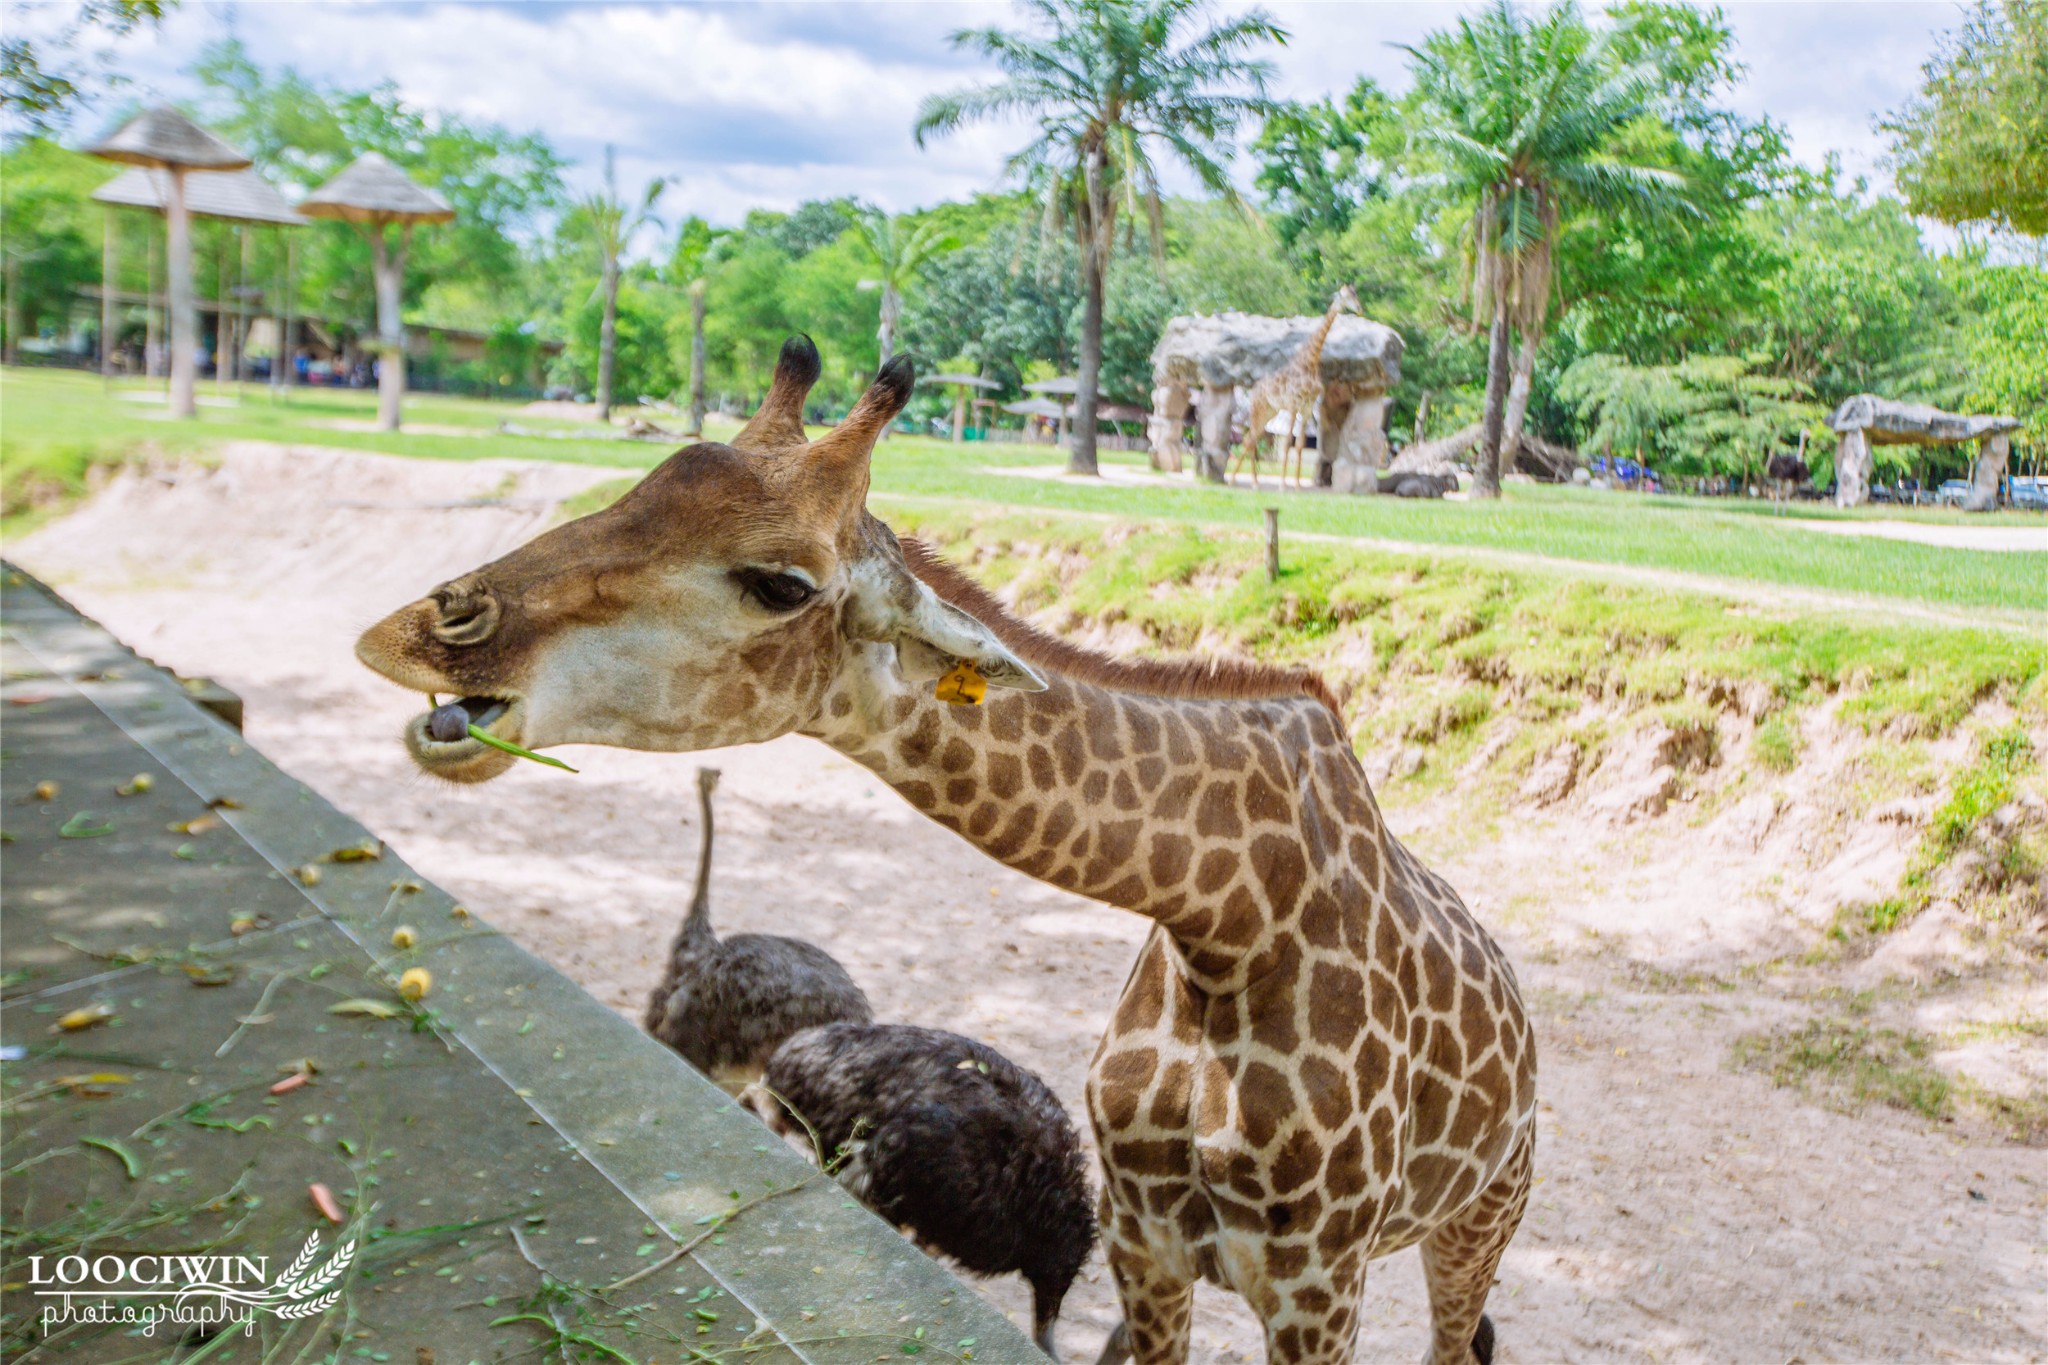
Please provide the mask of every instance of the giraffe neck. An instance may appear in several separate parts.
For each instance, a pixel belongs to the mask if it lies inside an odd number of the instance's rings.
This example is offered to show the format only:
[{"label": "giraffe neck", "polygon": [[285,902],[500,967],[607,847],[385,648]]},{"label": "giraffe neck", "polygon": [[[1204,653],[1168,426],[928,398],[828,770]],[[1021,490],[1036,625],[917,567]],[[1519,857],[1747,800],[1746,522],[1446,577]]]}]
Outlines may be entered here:
[{"label": "giraffe neck", "polygon": [[1376,844],[1384,828],[1342,725],[1322,703],[1308,696],[1199,700],[1117,691],[1053,672],[1041,693],[995,691],[982,706],[956,706],[935,700],[930,687],[903,682],[887,647],[867,647],[836,681],[806,733],[827,742],[889,783],[919,810],[1019,872],[1153,919],[1173,937],[1197,979],[1219,990],[1257,974],[1300,914],[1352,873],[1361,833]]},{"label": "giraffe neck", "polygon": [[1305,345],[1303,356],[1305,367],[1312,373],[1319,369],[1320,354],[1340,312],[1339,302],[1333,300],[1316,330]]}]

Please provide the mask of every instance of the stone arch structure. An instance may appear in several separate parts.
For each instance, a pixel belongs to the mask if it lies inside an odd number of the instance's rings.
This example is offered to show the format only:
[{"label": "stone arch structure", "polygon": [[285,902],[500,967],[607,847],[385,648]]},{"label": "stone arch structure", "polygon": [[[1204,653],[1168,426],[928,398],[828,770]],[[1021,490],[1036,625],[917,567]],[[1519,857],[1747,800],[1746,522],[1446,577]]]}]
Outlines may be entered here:
[{"label": "stone arch structure", "polygon": [[[1283,367],[1324,320],[1319,316],[1276,318],[1230,312],[1171,318],[1153,354],[1154,384],[1150,433],[1155,467],[1177,472],[1184,466],[1183,422],[1190,400],[1196,404],[1198,430],[1197,473],[1219,481],[1228,458],[1232,417],[1239,391]],[[1318,424],[1320,462],[1330,470],[1330,485],[1339,492],[1374,492],[1376,472],[1388,462],[1384,425],[1389,392],[1399,381],[1403,340],[1392,328],[1360,318],[1340,315],[1323,348],[1320,370],[1324,388]]]},{"label": "stone arch structure", "polygon": [[1874,460],[1872,446],[1883,444],[1947,445],[1977,441],[1980,450],[1973,466],[1972,488],[1963,506],[1966,511],[1987,511],[1996,508],[1999,486],[2010,455],[2010,433],[2023,424],[2011,416],[1953,414],[1927,405],[1900,402],[1862,393],[1842,402],[1830,419],[1830,426],[1839,436],[1836,464],[1836,505],[1845,507],[1864,504],[1869,497]]}]

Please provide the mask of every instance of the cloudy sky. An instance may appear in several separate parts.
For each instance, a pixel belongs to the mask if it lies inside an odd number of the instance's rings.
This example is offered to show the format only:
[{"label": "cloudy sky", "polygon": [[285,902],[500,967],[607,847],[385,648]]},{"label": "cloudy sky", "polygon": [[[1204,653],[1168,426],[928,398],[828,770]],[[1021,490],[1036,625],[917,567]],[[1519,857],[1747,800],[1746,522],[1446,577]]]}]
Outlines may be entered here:
[{"label": "cloudy sky", "polygon": [[[592,179],[606,143],[617,144],[622,178],[676,176],[669,205],[729,223],[753,206],[786,208],[803,199],[851,193],[898,210],[999,185],[1004,154],[1021,140],[1015,128],[976,128],[919,151],[908,132],[921,97],[989,74],[951,49],[946,35],[962,25],[1016,21],[1007,4],[956,0],[933,3],[646,4],[580,0],[552,3],[392,3],[369,0],[187,2],[156,31],[125,40],[113,58],[143,96],[189,97],[197,88],[185,72],[207,42],[238,35],[259,63],[354,87],[390,79],[414,102],[546,133]],[[1883,144],[1872,123],[1913,91],[1938,34],[1958,22],[1956,3],[1738,3],[1727,4],[1748,79],[1730,98],[1746,114],[1767,113],[1788,127],[1796,155],[1812,164],[1837,151],[1848,169],[1883,183]],[[1268,0],[1293,40],[1277,53],[1279,95],[1308,99],[1346,88],[1362,72],[1397,90],[1406,86],[1405,55],[1391,45],[1416,41],[1470,6],[1457,3],[1361,3],[1356,0]],[[9,26],[42,27],[69,6],[2,0]]]}]

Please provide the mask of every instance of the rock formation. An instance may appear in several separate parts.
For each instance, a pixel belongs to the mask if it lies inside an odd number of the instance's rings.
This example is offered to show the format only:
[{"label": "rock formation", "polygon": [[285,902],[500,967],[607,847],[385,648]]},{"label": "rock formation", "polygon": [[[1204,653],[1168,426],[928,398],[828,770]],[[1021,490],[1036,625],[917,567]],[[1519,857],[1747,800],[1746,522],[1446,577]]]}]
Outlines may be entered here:
[{"label": "rock formation", "polygon": [[1830,419],[1830,426],[1840,437],[1836,462],[1836,504],[1845,508],[1868,501],[1873,465],[1872,446],[1887,444],[1943,445],[1977,441],[1980,448],[1964,510],[1981,511],[1994,509],[2010,452],[2010,432],[2022,425],[2016,418],[2005,416],[1970,416],[1951,413],[1923,404],[1904,403],[1862,393],[1844,401]]},{"label": "rock formation", "polygon": [[[1236,393],[1282,367],[1321,323],[1321,317],[1272,318],[1236,313],[1172,318],[1153,354],[1154,384],[1151,431],[1154,467],[1177,471],[1183,466],[1182,424],[1191,396],[1197,403],[1200,472],[1219,479],[1227,458]],[[1319,425],[1319,458],[1337,492],[1373,492],[1375,472],[1386,464],[1387,447],[1383,430],[1388,393],[1399,380],[1403,339],[1389,327],[1354,317],[1339,317],[1324,346],[1320,370],[1325,386]]]}]

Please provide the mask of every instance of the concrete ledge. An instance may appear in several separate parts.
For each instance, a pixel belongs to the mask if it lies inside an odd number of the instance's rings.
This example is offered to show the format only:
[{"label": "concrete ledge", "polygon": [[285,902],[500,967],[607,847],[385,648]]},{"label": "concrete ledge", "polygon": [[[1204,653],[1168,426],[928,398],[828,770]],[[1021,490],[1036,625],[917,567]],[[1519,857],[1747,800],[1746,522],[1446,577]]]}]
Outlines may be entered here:
[{"label": "concrete ledge", "polygon": [[[695,1350],[833,1363],[915,1356],[1025,1362],[1044,1359],[1004,1317],[832,1185],[680,1060],[415,874],[391,849],[357,862],[332,858],[375,837],[269,762],[169,675],[141,660],[28,576],[7,568],[0,604],[6,658],[5,875],[0,1027],[8,1062],[7,1219],[105,1201],[159,1175],[193,1189],[206,1170],[263,1195],[236,1220],[210,1210],[226,1245],[282,1263],[316,1226],[305,1190],[315,1169],[366,1217],[366,1246],[428,1230],[420,1255],[377,1271],[320,1324],[393,1352],[433,1346],[443,1361],[492,1358],[564,1330],[585,1332],[634,1360],[687,1360]],[[548,1290],[546,1279],[585,1287],[613,1282],[705,1232],[717,1217],[772,1190],[802,1185],[737,1214],[685,1258],[604,1301]],[[411,966],[430,969],[435,985],[415,1023],[331,1013],[347,996],[396,1001],[391,981]],[[280,1100],[264,1098],[282,1057],[319,1056],[317,1081]],[[92,1001],[117,1010],[116,1024],[73,1034],[52,1030],[53,1017]],[[140,1069],[107,1099],[71,1082],[90,1064]],[[219,1112],[272,1125],[237,1131],[191,1116],[192,1101],[226,1089]],[[107,1148],[77,1146],[85,1131],[112,1139],[142,1162],[142,1175],[113,1170]],[[123,799],[111,790],[139,771],[156,775],[149,793]],[[132,1355],[135,1342],[114,1333],[85,1357]],[[417,947],[394,949],[391,933],[401,922],[420,931]],[[6,1312],[30,1311],[10,1265]],[[96,1250],[149,1249],[142,1235]],[[194,990],[207,974],[233,977],[229,984]]]}]

